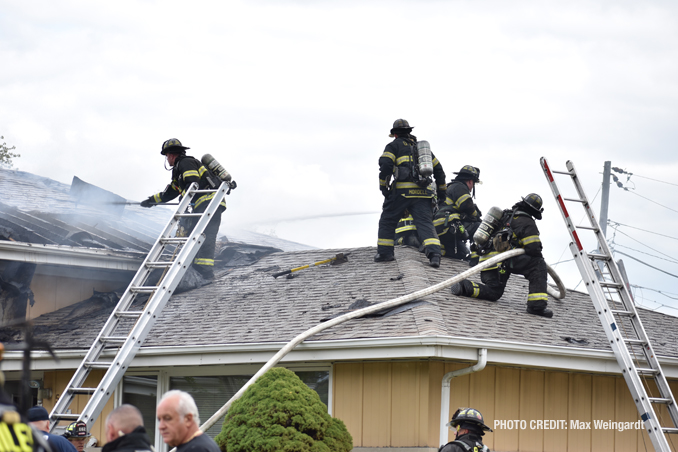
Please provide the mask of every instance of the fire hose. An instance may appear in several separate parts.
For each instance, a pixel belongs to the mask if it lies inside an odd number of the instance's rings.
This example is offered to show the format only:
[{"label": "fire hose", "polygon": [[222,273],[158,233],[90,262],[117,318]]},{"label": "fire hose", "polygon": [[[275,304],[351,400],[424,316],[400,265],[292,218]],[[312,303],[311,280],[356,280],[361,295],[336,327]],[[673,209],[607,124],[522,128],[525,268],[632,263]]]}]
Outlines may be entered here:
[{"label": "fire hose", "polygon": [[[398,306],[434,293],[451,286],[479,272],[485,268],[494,265],[512,257],[524,254],[524,249],[513,249],[500,254],[483,262],[472,268],[449,279],[419,291],[364,308],[347,313],[322,323],[302,333],[289,342],[264,365],[235,395],[200,427],[203,432],[212,427],[218,419],[227,413],[233,403],[241,397],[246,390],[250,386],[266,372],[279,362],[298,345],[308,338],[324,330],[345,322],[349,320],[386,309]],[[547,264],[548,273],[557,285],[557,289],[547,284],[547,293],[557,299],[564,299],[566,292],[563,282],[553,269]]]}]

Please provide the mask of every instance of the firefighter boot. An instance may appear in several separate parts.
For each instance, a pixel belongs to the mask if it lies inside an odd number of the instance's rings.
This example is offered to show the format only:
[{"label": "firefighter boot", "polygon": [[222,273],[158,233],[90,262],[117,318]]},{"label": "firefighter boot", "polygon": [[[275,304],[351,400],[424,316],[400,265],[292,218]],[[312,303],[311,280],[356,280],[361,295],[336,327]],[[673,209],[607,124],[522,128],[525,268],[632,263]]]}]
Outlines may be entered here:
[{"label": "firefighter boot", "polygon": [[529,306],[528,306],[526,311],[530,314],[536,315],[548,318],[552,318],[553,316],[553,311],[547,308],[539,309],[533,308]]},{"label": "firefighter boot", "polygon": [[395,260],[394,254],[383,254],[377,253],[374,258],[374,262],[386,262]]},{"label": "firefighter boot", "polygon": [[470,297],[473,295],[474,291],[473,285],[470,281],[466,280],[461,281],[451,286],[451,294],[458,296],[465,296]]},{"label": "firefighter boot", "polygon": [[429,260],[430,266],[434,268],[438,268],[440,267],[440,263],[441,257],[439,254],[432,254]]}]

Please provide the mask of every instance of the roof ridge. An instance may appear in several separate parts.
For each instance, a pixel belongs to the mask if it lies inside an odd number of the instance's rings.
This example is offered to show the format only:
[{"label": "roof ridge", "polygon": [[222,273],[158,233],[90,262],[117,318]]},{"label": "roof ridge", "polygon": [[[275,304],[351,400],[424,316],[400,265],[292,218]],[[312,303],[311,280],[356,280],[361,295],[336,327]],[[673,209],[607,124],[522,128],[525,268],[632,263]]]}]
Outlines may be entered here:
[{"label": "roof ridge", "polygon": [[[428,274],[429,266],[423,254],[405,246],[399,246],[395,248],[396,261],[401,274],[404,274],[403,283],[407,293],[411,293],[428,288],[436,284],[430,280]],[[442,313],[437,302],[428,296],[420,299],[428,303],[412,308],[411,309],[419,334],[426,336],[431,335],[445,335],[449,334],[446,328]]]}]

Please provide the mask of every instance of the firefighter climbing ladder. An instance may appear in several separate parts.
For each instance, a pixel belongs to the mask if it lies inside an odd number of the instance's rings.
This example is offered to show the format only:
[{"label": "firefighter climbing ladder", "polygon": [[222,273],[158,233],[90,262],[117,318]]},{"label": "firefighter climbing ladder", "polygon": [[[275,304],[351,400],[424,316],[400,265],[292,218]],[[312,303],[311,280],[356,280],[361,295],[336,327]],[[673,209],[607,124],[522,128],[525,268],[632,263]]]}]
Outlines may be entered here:
[{"label": "firefighter climbing ladder", "polygon": [[[50,431],[60,422],[80,420],[86,422],[89,430],[123,376],[164,307],[193,260],[204,240],[204,230],[227,193],[229,182],[223,182],[216,190],[199,190],[194,182],[185,193],[176,211],[140,267],[57,402],[50,416]],[[194,195],[205,195],[215,194],[203,213],[185,213]],[[196,225],[187,237],[170,237],[182,218],[197,219]],[[87,394],[91,396],[81,414],[71,414],[69,408],[77,394]],[[105,374],[96,388],[85,387],[85,380],[93,369],[105,369]],[[135,308],[133,304],[138,295],[149,295],[144,307]],[[157,283],[149,282],[152,272],[161,268],[164,272]]]},{"label": "firefighter climbing ladder", "polygon": [[[650,439],[656,451],[667,452],[672,451],[667,435],[678,433],[678,411],[675,400],[649,339],[639,317],[628,289],[615,262],[579,180],[572,162],[566,162],[567,171],[559,171],[551,170],[546,159],[541,157],[541,165],[559,206],[572,240],[570,248],[602,324]],[[579,195],[576,199],[562,197],[553,176],[555,174],[569,175]],[[590,222],[590,226],[575,226],[565,206],[565,201],[572,202],[582,205]],[[582,246],[577,230],[592,231],[597,239],[598,247],[596,252],[587,253]],[[659,397],[649,396],[643,377],[652,377],[658,389]],[[673,427],[662,427],[657,413],[668,413]]]}]

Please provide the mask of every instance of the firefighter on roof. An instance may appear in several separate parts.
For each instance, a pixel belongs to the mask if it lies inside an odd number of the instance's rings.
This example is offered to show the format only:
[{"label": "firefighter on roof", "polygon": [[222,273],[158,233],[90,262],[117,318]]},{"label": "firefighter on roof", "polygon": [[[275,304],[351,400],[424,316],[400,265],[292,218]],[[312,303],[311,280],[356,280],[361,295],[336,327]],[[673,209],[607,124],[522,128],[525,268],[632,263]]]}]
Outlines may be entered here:
[{"label": "firefighter on roof", "polygon": [[445,256],[453,258],[468,260],[469,250],[465,242],[468,238],[472,238],[481,221],[481,212],[473,201],[475,194],[475,184],[480,184],[479,175],[479,168],[467,165],[458,171],[454,180],[447,185],[446,194],[443,205],[435,215],[434,224],[437,233],[440,239],[443,250]]},{"label": "firefighter on roof", "polygon": [[[151,207],[157,204],[167,202],[185,193],[191,183],[197,182],[200,189],[207,189],[211,188],[207,178],[211,176],[208,170],[198,159],[186,155],[186,150],[191,148],[186,147],[175,137],[164,142],[160,153],[166,157],[167,161],[172,170],[172,182],[161,192],[156,194],[141,202],[141,207]],[[193,267],[206,279],[214,279],[214,258],[216,243],[216,237],[221,223],[221,215],[227,206],[223,201],[205,229],[205,240],[194,260]],[[210,200],[214,197],[214,193],[196,194],[192,202],[193,213],[202,213],[207,207]],[[186,229],[193,229],[194,223]]]},{"label": "firefighter on roof", "polygon": [[440,448],[438,452],[479,452],[490,451],[482,442],[482,438],[486,431],[492,432],[492,429],[485,425],[482,414],[478,410],[471,408],[459,408],[453,415],[451,420],[447,425],[452,429],[456,430],[454,441],[448,443]]},{"label": "firefighter on roof", "polygon": [[[380,189],[385,198],[379,223],[377,255],[374,260],[378,262],[394,260],[394,243],[396,226],[407,208],[411,215],[421,243],[432,267],[439,267],[441,254],[440,243],[433,226],[433,211],[431,200],[437,190],[440,196],[444,196],[445,186],[445,173],[441,165],[424,142],[418,143],[417,138],[411,134],[412,128],[405,119],[398,119],[394,123],[389,136],[395,138],[386,147],[379,160],[380,171],[379,176]],[[430,155],[431,174],[427,174],[427,169],[422,166],[420,156],[426,152]],[[436,179],[434,186],[431,175]]]},{"label": "firefighter on roof", "polygon": [[[527,313],[550,318],[554,314],[547,306],[547,267],[542,255],[542,245],[535,219],[542,219],[543,205],[542,198],[537,194],[532,193],[523,198],[509,210],[504,211],[508,227],[500,231],[495,232],[492,251],[481,256],[480,262],[495,256],[501,251],[511,248],[525,248],[525,254],[511,258],[507,261],[485,269],[481,271],[482,285],[468,280],[464,280],[451,286],[452,294],[494,301],[497,301],[503,294],[507,281],[512,273],[524,275],[529,282],[529,290],[527,304]],[[496,250],[506,244],[506,249]],[[507,240],[497,240],[503,238]]]}]

